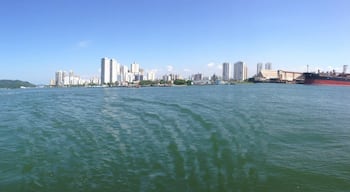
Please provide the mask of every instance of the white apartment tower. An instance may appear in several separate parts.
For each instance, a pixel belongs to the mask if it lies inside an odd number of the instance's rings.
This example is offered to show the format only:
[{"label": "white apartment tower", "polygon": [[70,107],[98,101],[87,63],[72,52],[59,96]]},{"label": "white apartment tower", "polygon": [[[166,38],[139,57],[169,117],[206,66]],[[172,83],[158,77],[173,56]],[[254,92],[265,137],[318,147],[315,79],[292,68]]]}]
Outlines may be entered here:
[{"label": "white apartment tower", "polygon": [[116,76],[117,74],[116,80],[120,82],[121,80],[121,66],[119,62],[117,60],[116,65]]},{"label": "white apartment tower", "polygon": [[70,85],[74,85],[74,73],[71,69],[69,72],[69,83]]},{"label": "white apartment tower", "polygon": [[118,70],[121,70],[117,68],[117,61],[114,59],[110,59],[110,83],[115,83],[117,80]]},{"label": "white apartment tower", "polygon": [[124,82],[128,81],[127,80],[128,74],[128,67],[124,65],[123,64],[120,68],[121,77],[121,81]]},{"label": "white apartment tower", "polygon": [[110,59],[106,57],[101,59],[101,84],[116,83],[118,80],[118,76],[120,76],[120,66],[116,59]]},{"label": "white apartment tower", "polygon": [[101,59],[101,84],[105,84],[110,83],[110,73],[111,75],[110,68],[111,68],[110,65],[110,61],[107,57]]},{"label": "white apartment tower", "polygon": [[223,65],[223,71],[222,78],[223,76],[223,81],[229,81],[230,77],[230,63],[226,62],[224,62]]},{"label": "white apartment tower", "polygon": [[55,85],[58,86],[63,86],[63,73],[60,69],[60,71],[57,71],[55,74]]},{"label": "white apartment tower", "polygon": [[154,81],[155,79],[155,72],[151,71],[149,72],[148,72],[147,76],[147,80],[149,80]]},{"label": "white apartment tower", "polygon": [[234,80],[239,81],[243,81],[247,79],[247,67],[245,63],[241,61],[239,61],[234,64],[234,72],[233,77],[234,75]]},{"label": "white apartment tower", "polygon": [[70,85],[69,82],[69,73],[67,71],[63,71],[63,85],[67,86]]},{"label": "white apartment tower", "polygon": [[271,70],[272,69],[271,65],[273,65],[269,62],[265,63],[265,70]]},{"label": "white apartment tower", "polygon": [[140,72],[140,69],[139,64],[138,64],[135,62],[131,64],[131,73],[134,73],[135,74]]}]

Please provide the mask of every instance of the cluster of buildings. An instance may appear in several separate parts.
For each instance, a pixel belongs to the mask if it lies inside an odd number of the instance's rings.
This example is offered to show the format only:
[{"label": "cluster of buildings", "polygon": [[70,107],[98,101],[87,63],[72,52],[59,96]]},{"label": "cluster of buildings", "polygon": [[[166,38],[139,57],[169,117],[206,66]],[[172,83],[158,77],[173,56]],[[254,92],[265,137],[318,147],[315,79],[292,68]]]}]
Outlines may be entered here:
[{"label": "cluster of buildings", "polygon": [[93,84],[96,85],[100,84],[100,78],[98,77],[94,77],[87,79],[82,78],[78,75],[74,74],[74,73],[71,69],[69,72],[60,70],[60,71],[55,72],[55,78],[51,80],[50,81],[50,86],[60,87],[69,86],[78,86],[89,85]]},{"label": "cluster of buildings", "polygon": [[[166,83],[171,83],[179,79],[185,79],[181,75],[172,73],[163,75],[160,79],[156,79],[156,75],[154,71],[150,71],[146,73],[140,66],[139,64],[135,62],[130,65],[130,69],[127,65],[121,65],[117,60],[112,58],[105,57],[101,59],[101,72],[100,77],[93,77],[88,79],[84,79],[79,76],[74,74],[72,70],[68,72],[60,70],[55,73],[55,79],[50,80],[50,86],[61,87],[96,85],[123,86],[127,86],[131,84],[137,84],[141,81],[146,80],[153,81],[158,80],[162,80]],[[241,61],[231,64],[227,62],[223,62],[223,75],[222,77],[214,75],[210,77],[203,76],[203,74],[201,73],[194,74],[187,78],[187,80],[191,80],[194,84],[217,84],[219,80],[228,81],[234,80],[235,81],[242,81],[247,80],[247,75],[248,71],[245,63]]]},{"label": "cluster of buildings", "polygon": [[177,74],[170,73],[172,74],[166,74],[162,76],[162,80],[165,82],[172,82],[178,79],[184,79],[181,75]]},{"label": "cluster of buildings", "polygon": [[[258,74],[263,70],[272,70],[272,64],[269,62],[265,63],[265,65],[263,63],[259,62],[258,64],[257,62],[257,73],[255,74]],[[263,64],[265,66],[264,69],[263,68]]]},{"label": "cluster of buildings", "polygon": [[50,86],[59,87],[81,86],[94,85],[108,85],[123,86],[128,85],[131,83],[137,83],[143,80],[149,80],[154,81],[156,78],[156,74],[152,71],[145,73],[143,69],[141,69],[139,64],[135,63],[135,62],[131,64],[129,69],[127,65],[121,65],[118,61],[112,58],[112,60],[106,57],[101,59],[101,73],[100,77],[93,77],[88,79],[84,79],[79,76],[74,74],[72,70],[68,72],[62,70],[55,72],[55,78],[50,81]]},{"label": "cluster of buildings", "polygon": [[122,65],[116,60],[105,57],[101,59],[101,83],[102,85],[106,84],[119,85],[127,85],[130,83],[136,83],[143,80],[149,80],[154,81],[155,79],[155,72],[151,71],[147,73],[145,73],[143,69],[139,67],[141,66],[135,62],[131,64],[130,69],[126,65]]},{"label": "cluster of buildings", "polygon": [[[117,60],[105,57],[101,59],[101,85],[127,86],[131,84],[138,84],[140,81],[147,80],[151,81],[162,80],[167,84],[172,84],[176,80],[181,79],[181,80],[185,79],[181,75],[172,73],[163,75],[160,79],[157,79],[154,71],[148,71],[147,73],[141,68],[139,64],[135,62],[130,65],[130,68],[117,62]],[[197,73],[188,78],[188,80],[192,80],[195,84],[209,84],[211,79],[210,77],[204,77],[201,73]]]},{"label": "cluster of buildings", "polygon": [[[101,59],[101,72],[100,77],[93,77],[88,79],[84,79],[70,71],[69,72],[60,70],[55,73],[55,79],[50,80],[50,86],[62,87],[69,86],[103,85],[116,86],[127,86],[131,84],[137,84],[141,81],[146,80],[152,81],[161,80],[166,83],[171,83],[178,79],[184,79],[181,75],[175,74],[165,74],[160,79],[156,79],[155,71],[148,71],[147,73],[141,68],[139,64],[135,62],[130,65],[130,69],[127,65],[122,65],[115,59],[105,57]],[[234,63],[223,62],[222,67],[222,76],[214,75],[210,77],[207,77],[200,73],[194,74],[185,80],[191,80],[193,84],[214,84],[225,83],[240,82],[248,80],[248,69],[246,63],[239,61]],[[255,75],[249,79],[255,82],[294,82],[300,79],[303,73],[278,70],[272,70],[272,64],[268,62],[264,64],[260,62],[261,63],[257,63],[257,70]]]},{"label": "cluster of buildings", "polygon": [[[272,63],[269,62],[265,63],[265,64],[261,62],[257,63],[257,70],[255,75],[251,78],[249,80],[255,82],[279,83],[298,83],[303,81],[303,73],[301,72],[297,72],[281,70],[272,70]],[[247,67],[245,63],[241,61],[239,61],[231,65],[230,63],[226,62],[223,63],[223,70],[222,79],[224,82],[233,80],[234,81],[245,81],[249,79],[247,75],[248,71]]]},{"label": "cluster of buildings", "polygon": [[258,63],[257,66],[257,72],[255,76],[254,74],[253,81],[255,82],[259,82],[278,83],[295,83],[302,82],[304,77],[302,72],[297,72],[281,70],[272,70],[271,65],[271,63],[265,63],[265,67],[263,70],[263,63]]},{"label": "cluster of buildings", "polygon": [[[224,62],[222,65],[222,75],[221,77],[214,74],[211,76],[205,76],[201,73],[197,73],[192,75],[187,80],[191,80],[193,84],[201,85],[208,84],[215,84],[226,83],[230,81],[239,81],[237,82],[246,81],[248,78],[248,69],[246,63],[242,62],[243,61],[239,61],[233,64],[232,64],[228,62]],[[184,79],[179,75],[169,74],[165,74],[162,79],[166,82],[173,81],[177,79]],[[270,69],[271,67],[271,63],[269,63]]]},{"label": "cluster of buildings", "polygon": [[237,81],[244,81],[248,79],[248,70],[247,66],[244,62],[240,61],[236,62],[237,63],[232,64],[228,62],[224,62],[223,65],[222,70],[223,68],[222,79],[224,81],[228,81],[232,80]]}]

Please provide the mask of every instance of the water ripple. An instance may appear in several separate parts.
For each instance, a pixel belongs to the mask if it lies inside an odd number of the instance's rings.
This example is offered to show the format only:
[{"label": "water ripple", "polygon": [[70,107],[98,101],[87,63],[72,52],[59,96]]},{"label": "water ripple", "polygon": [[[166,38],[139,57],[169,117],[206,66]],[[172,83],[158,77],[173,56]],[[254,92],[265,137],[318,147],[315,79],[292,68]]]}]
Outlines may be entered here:
[{"label": "water ripple", "polygon": [[350,112],[348,103],[341,102],[350,99],[349,90],[339,87],[316,87],[292,85],[270,85],[258,84],[256,85],[126,89],[72,89],[8,90],[0,92],[1,106],[0,125],[0,150],[2,154],[0,161],[0,191],[345,191],[350,188],[349,165],[350,144],[349,140],[350,130],[346,128]]}]

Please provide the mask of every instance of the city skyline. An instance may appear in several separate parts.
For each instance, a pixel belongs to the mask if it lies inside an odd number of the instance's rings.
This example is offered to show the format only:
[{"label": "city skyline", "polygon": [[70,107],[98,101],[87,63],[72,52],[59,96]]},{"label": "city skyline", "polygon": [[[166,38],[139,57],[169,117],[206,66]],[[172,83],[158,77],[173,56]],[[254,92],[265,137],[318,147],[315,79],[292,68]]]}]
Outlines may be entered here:
[{"label": "city skyline", "polygon": [[155,0],[146,1],[136,0],[131,1],[93,0],[87,2],[83,1],[54,0],[52,1],[36,0],[32,2],[21,0],[3,1],[0,10],[0,22],[3,27],[0,38],[1,64],[0,79],[16,79],[25,80],[38,84],[47,84],[58,69],[69,69],[76,71],[84,77],[99,76],[101,71],[99,58],[111,55],[124,65],[137,61],[143,66],[145,71],[154,70],[159,76],[170,73],[179,74],[185,77],[198,73],[208,76],[213,74],[222,75],[222,62],[244,61],[249,69],[248,78],[256,74],[257,63],[273,63],[274,68],[303,72],[307,70],[307,64],[310,71],[335,69],[341,71],[342,66],[350,63],[350,43],[348,19],[350,15],[347,9],[350,5],[350,1],[342,0],[305,1],[299,0],[278,1],[274,0],[253,0],[249,1],[233,0],[204,1],[194,0],[165,1]]}]

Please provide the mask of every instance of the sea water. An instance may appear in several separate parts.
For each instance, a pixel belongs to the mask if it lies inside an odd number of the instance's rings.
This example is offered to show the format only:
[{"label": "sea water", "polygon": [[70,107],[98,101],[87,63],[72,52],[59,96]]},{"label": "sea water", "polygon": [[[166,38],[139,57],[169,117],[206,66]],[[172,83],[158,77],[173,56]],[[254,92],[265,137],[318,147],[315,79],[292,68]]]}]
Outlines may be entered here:
[{"label": "sea water", "polygon": [[243,84],[241,85],[134,88],[81,88],[0,90],[0,191],[350,191],[350,87],[275,84]]}]

